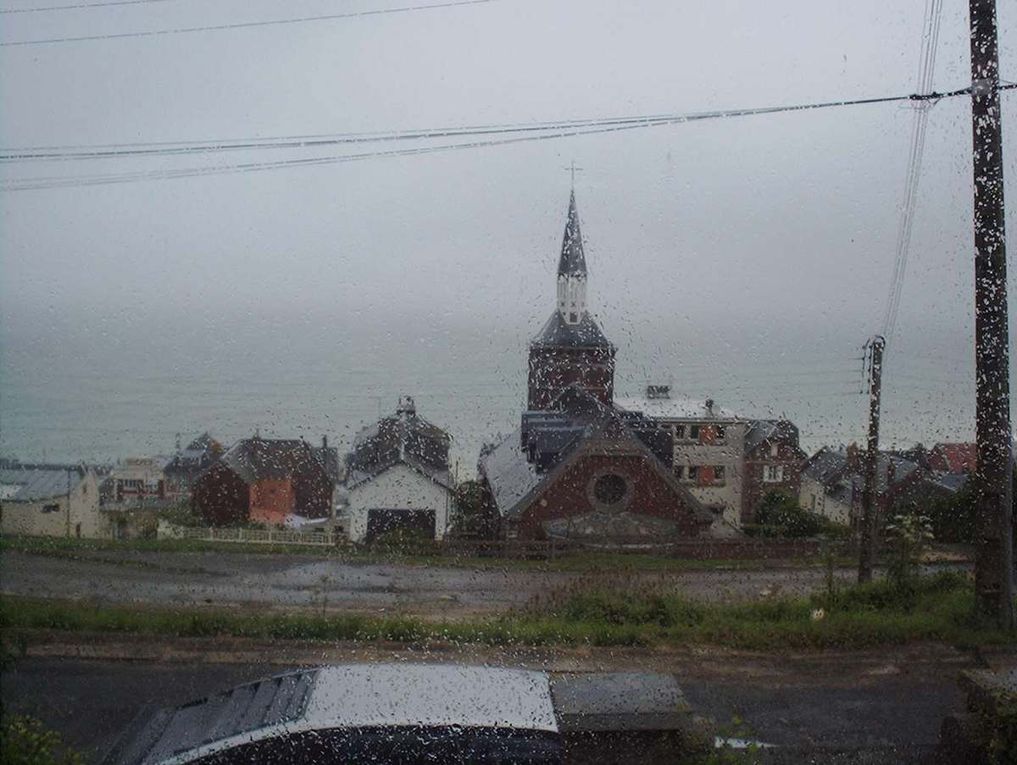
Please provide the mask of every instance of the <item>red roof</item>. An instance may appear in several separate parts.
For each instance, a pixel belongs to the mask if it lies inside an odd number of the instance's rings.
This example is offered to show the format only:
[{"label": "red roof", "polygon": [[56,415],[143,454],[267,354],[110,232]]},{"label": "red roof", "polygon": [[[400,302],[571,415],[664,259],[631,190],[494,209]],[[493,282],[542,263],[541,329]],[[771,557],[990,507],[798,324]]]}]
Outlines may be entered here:
[{"label": "red roof", "polygon": [[977,459],[977,449],[975,443],[938,443],[932,448],[929,459],[931,469],[952,473],[962,473],[974,471]]}]

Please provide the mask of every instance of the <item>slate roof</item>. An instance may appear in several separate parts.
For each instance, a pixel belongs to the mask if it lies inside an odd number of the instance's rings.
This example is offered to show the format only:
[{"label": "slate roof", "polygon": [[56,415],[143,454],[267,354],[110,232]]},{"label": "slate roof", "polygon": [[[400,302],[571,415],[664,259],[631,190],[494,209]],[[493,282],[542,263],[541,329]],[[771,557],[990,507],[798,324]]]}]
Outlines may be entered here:
[{"label": "slate roof", "polygon": [[318,471],[324,472],[334,483],[335,477],[329,473],[327,452],[336,451],[311,447],[307,442],[297,439],[266,439],[256,436],[238,442],[223,455],[220,461],[245,482],[250,484],[260,480],[281,479],[300,474],[312,474]]},{"label": "slate roof", "polygon": [[587,272],[574,190],[571,194],[558,269],[558,276],[586,276]]},{"label": "slate roof", "polygon": [[[865,482],[861,467],[852,467],[849,463],[847,449],[836,450],[825,447],[811,457],[803,473],[823,484],[833,496],[848,495],[853,491],[860,492]],[[880,453],[877,462],[877,493],[885,492],[890,485],[889,481],[890,467],[893,467],[893,485],[898,484],[920,468],[917,464],[898,456]]]},{"label": "slate roof", "polygon": [[531,342],[531,347],[582,347],[609,348],[613,347],[589,312],[585,310],[578,324],[571,325],[565,322],[559,311],[555,310],[541,329]]},{"label": "slate roof", "polygon": [[354,439],[353,449],[345,458],[347,470],[345,485],[350,489],[371,480],[396,464],[405,464],[446,488],[451,488],[451,478],[448,459],[451,437],[448,433],[416,414],[415,410],[408,410],[387,417],[361,430]]},{"label": "slate roof", "polygon": [[750,452],[766,441],[781,441],[798,446],[799,440],[799,433],[797,427],[787,420],[755,420],[750,423],[745,435],[744,449],[746,453]]},{"label": "slate roof", "polygon": [[495,504],[500,514],[504,516],[541,482],[542,476],[537,473],[535,465],[529,462],[520,444],[521,430],[516,430],[484,453],[480,460],[482,474],[486,477]]},{"label": "slate roof", "polygon": [[70,487],[73,491],[83,479],[85,473],[78,468],[64,469],[45,467],[22,466],[0,468],[0,501],[28,502],[65,496],[68,490],[68,475],[70,471]]}]

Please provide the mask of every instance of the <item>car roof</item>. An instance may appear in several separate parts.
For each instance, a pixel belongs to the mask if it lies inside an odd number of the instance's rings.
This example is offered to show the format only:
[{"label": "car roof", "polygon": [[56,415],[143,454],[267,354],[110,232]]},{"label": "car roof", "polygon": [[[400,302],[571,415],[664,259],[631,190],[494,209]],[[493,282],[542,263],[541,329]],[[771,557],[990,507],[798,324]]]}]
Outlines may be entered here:
[{"label": "car roof", "polygon": [[553,731],[558,729],[552,703],[548,676],[542,672],[490,667],[432,664],[360,664],[321,668],[303,718],[310,726],[349,727],[399,726],[439,727],[443,726],[490,727]]},{"label": "car roof", "polygon": [[372,728],[491,728],[549,732],[558,732],[548,676],[544,672],[478,666],[401,664],[358,664],[330,666],[287,673],[244,685],[174,708],[160,710],[141,728],[129,732],[107,756],[106,763],[184,763],[237,745],[303,731]]}]

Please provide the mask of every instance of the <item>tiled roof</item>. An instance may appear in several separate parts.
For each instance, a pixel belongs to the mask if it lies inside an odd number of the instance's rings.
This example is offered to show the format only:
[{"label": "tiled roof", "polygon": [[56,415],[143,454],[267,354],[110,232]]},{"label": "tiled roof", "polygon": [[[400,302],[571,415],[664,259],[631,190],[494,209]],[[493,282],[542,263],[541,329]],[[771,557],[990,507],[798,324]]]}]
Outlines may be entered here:
[{"label": "tiled roof", "polygon": [[0,499],[10,501],[34,501],[67,495],[69,480],[71,490],[75,489],[83,478],[83,473],[78,469],[35,468],[27,466],[18,468],[0,468]]}]

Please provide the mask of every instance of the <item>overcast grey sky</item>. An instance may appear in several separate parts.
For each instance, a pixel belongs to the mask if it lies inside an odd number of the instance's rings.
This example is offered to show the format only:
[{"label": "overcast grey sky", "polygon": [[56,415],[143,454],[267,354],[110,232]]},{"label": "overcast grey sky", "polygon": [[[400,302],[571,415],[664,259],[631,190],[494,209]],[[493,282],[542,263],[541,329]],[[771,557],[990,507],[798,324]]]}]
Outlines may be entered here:
[{"label": "overcast grey sky", "polygon": [[[347,332],[404,317],[535,329],[553,307],[553,272],[567,202],[570,160],[582,167],[576,186],[591,273],[590,300],[614,340],[646,336],[663,323],[693,335],[841,330],[860,339],[880,328],[891,271],[912,120],[909,107],[893,104],[727,120],[455,152],[265,172],[2,194],[0,302],[7,340],[34,329],[104,332],[123,324],[158,332],[166,321],[223,328],[246,322],[305,321]],[[384,130],[704,110],[912,93],[914,89],[925,3],[920,0],[690,0],[686,2],[496,0],[486,4],[340,20],[181,35],[0,48],[3,147],[207,139]],[[963,340],[972,328],[969,102],[959,97],[940,102],[931,112],[909,273],[903,294],[898,347],[935,348],[937,331]],[[2,40],[23,40],[314,15],[410,5],[412,0],[172,0],[141,5],[3,16]],[[19,163],[2,166],[5,178],[174,167],[342,153],[342,149],[73,163]],[[969,83],[966,0],[945,0],[935,82],[938,91]],[[1003,93],[1009,212],[1017,202],[1017,92]],[[1017,2],[1000,4],[1002,77],[1017,81]],[[426,321],[400,325],[426,341]],[[28,0],[2,0],[5,8],[31,8]]]}]

